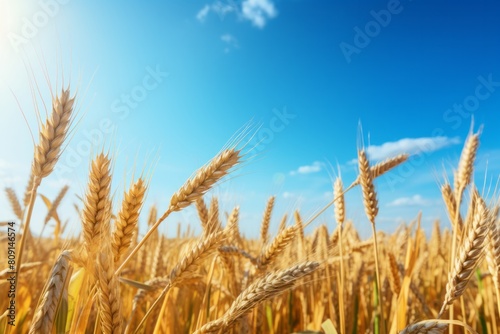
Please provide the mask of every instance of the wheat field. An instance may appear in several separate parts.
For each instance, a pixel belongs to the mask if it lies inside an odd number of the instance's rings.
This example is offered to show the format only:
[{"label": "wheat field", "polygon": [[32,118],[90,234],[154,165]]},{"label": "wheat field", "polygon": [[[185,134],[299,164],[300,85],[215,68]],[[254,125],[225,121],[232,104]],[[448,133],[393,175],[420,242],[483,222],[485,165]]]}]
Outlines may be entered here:
[{"label": "wheat field", "polygon": [[[74,97],[68,88],[52,100],[52,109],[39,132],[25,193],[21,196],[9,187],[4,191],[11,204],[11,214],[21,222],[15,238],[15,262],[17,279],[13,282],[10,268],[0,267],[0,333],[327,333],[499,333],[500,317],[500,231],[498,225],[498,199],[485,196],[487,191],[473,181],[474,162],[480,141],[480,131],[468,135],[451,182],[444,178],[439,185],[452,228],[448,230],[448,222],[435,222],[431,233],[426,235],[421,226],[421,216],[389,233],[377,230],[378,200],[376,179],[407,161],[409,156],[404,154],[379,162],[369,161],[363,147],[357,152],[359,174],[355,180],[336,179],[332,186],[332,201],[321,210],[328,210],[336,228],[332,230],[297,211],[287,213],[292,224],[284,217],[275,236],[270,234],[270,224],[276,199],[271,193],[262,215],[259,238],[249,239],[240,235],[238,206],[225,213],[220,211],[218,199],[204,195],[245,161],[245,149],[234,145],[222,149],[209,163],[197,170],[171,198],[168,208],[143,207],[149,184],[147,178],[140,176],[130,181],[129,189],[119,189],[115,198],[121,202],[118,212],[113,212],[113,154],[105,151],[95,154],[91,162],[79,212],[80,235],[70,239],[63,236],[65,225],[58,216],[58,207],[68,190],[65,186],[52,201],[39,193],[38,188],[54,170],[74,123]],[[168,239],[157,230],[172,214],[192,205],[196,207],[199,219],[181,224],[199,224],[204,231],[200,236],[189,231]],[[362,240],[352,221],[346,220],[345,213],[351,204],[344,199],[344,194],[356,187],[361,187],[365,212],[372,232],[370,238]],[[10,222],[1,222],[0,246],[2,259],[8,258],[7,250],[14,240],[7,232]],[[29,228],[34,219],[55,223],[50,237],[39,237],[40,232]],[[40,196],[48,207],[46,217],[33,217],[33,207]],[[148,225],[147,233],[139,235],[139,223]],[[313,233],[304,234],[306,226],[314,226]],[[10,291],[16,295],[12,298],[4,298]],[[140,222],[141,211],[148,219]],[[15,312],[9,310],[14,302]]]}]

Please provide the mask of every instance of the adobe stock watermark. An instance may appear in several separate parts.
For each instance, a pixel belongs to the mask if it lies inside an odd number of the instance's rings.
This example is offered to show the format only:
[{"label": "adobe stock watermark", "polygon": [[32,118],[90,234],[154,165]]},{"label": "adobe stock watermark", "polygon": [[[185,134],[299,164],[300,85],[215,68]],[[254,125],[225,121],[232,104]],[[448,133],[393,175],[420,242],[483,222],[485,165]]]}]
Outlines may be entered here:
[{"label": "adobe stock watermark", "polygon": [[102,118],[95,127],[88,130],[83,130],[83,139],[75,143],[70,143],[60,161],[55,168],[55,172],[59,178],[64,178],[83,162],[88,160],[93,148],[98,146],[104,143],[105,136],[113,133],[117,126],[117,121],[123,121],[130,115],[133,110],[137,109],[140,105],[150,94],[162,84],[169,75],[169,73],[162,70],[158,64],[153,68],[148,65],[145,69],[146,74],[143,77],[140,83],[134,86],[126,93],[122,94],[112,102],[110,106],[111,116]]},{"label": "adobe stock watermark", "polygon": [[61,9],[61,6],[68,4],[71,0],[39,0],[38,3],[40,9],[35,12],[30,18],[24,17],[21,19],[22,23],[19,33],[17,33],[10,31],[7,36],[11,45],[17,53],[20,51],[22,46],[30,43],[32,39],[38,35],[39,31],[48,25],[51,19],[55,18],[59,13]]},{"label": "adobe stock watermark", "polygon": [[266,125],[261,127],[248,143],[251,148],[250,154],[255,155],[258,153],[263,151],[275,138],[276,134],[277,134],[285,130],[288,125],[297,117],[297,115],[288,111],[287,107],[284,107],[280,110],[275,107],[272,111],[272,116],[269,120]]},{"label": "adobe stock watermark", "polygon": [[[489,73],[486,77],[481,75],[477,77],[478,83],[475,88],[474,93],[465,97],[461,103],[454,103],[452,107],[446,110],[443,115],[443,120],[455,130],[460,127],[465,119],[469,119],[473,113],[479,109],[481,102],[486,100],[492,96],[500,85],[500,81],[493,81],[493,74]],[[439,135],[439,132],[443,133],[443,129],[437,129],[433,131]]]},{"label": "adobe stock watermark", "polygon": [[[467,96],[459,103],[455,103],[443,113],[443,120],[451,129],[456,130],[464,123],[464,120],[470,120],[466,123],[469,127],[471,117],[480,107],[482,102],[490,98],[497,90],[500,86],[500,81],[494,81],[492,73],[485,76],[481,75],[477,77],[478,84],[476,86],[473,93]],[[418,167],[422,166],[432,151],[422,146],[419,151],[414,155],[405,163],[387,176],[386,180],[390,189],[394,190],[398,184],[403,183],[408,178],[414,175]],[[437,127],[432,132],[432,138],[442,137],[446,137],[446,133],[445,128]]]},{"label": "adobe stock watermark", "polygon": [[372,10],[371,9],[370,14],[373,20],[368,21],[363,27],[355,26],[353,29],[355,33],[353,39],[352,44],[342,41],[339,45],[341,51],[348,64],[350,64],[352,60],[352,56],[360,54],[362,50],[369,46],[373,39],[377,37],[381,33],[382,29],[386,27],[391,23],[393,16],[400,14],[404,8],[399,0],[389,0],[386,5],[386,9],[382,9],[378,11]]}]

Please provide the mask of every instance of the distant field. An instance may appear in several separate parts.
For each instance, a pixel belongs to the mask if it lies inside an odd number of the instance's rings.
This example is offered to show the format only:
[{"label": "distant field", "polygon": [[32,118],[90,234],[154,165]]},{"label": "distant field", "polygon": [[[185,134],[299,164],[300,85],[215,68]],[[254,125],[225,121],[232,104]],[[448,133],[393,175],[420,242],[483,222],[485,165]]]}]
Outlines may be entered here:
[{"label": "distant field", "polygon": [[[141,174],[128,181],[129,188],[116,190],[112,174],[113,152],[102,152],[94,155],[88,174],[85,193],[81,194],[82,204],[76,205],[81,221],[64,222],[58,214],[58,207],[69,188],[64,187],[56,198],[48,199],[37,189],[53,171],[74,124],[74,97],[68,88],[53,99],[51,111],[41,127],[34,153],[30,179],[22,196],[10,188],[4,189],[12,207],[8,208],[18,221],[0,223],[0,297],[0,333],[362,333],[442,333],[449,330],[455,333],[498,333],[500,325],[500,231],[498,225],[499,198],[486,196],[496,192],[474,184],[472,179],[474,163],[480,140],[480,133],[470,133],[465,142],[459,162],[450,180],[440,180],[443,202],[453,228],[444,230],[437,220],[431,234],[426,236],[420,226],[420,218],[389,233],[377,231],[378,195],[373,180],[407,161],[409,155],[401,154],[380,162],[369,162],[363,147],[357,152],[359,174],[355,180],[336,179],[332,188],[334,199],[324,210],[331,210],[336,226],[333,231],[297,211],[287,213],[282,219],[277,235],[270,235],[269,228],[276,198],[270,194],[260,225],[260,238],[248,240],[240,235],[238,205],[229,212],[222,212],[217,198],[203,195],[245,161],[245,150],[236,143],[220,151],[173,195],[167,208],[143,207],[150,180]],[[200,236],[188,231],[171,239],[158,233],[158,226],[167,222],[170,214],[195,205],[199,217],[197,222],[204,230]],[[352,222],[345,219],[345,210],[352,204],[344,200],[344,194],[355,187],[361,187],[364,208],[372,233],[371,238],[362,241]],[[40,219],[51,233],[51,238],[34,237],[42,231],[30,231],[29,224]],[[61,237],[68,224],[81,224],[81,235],[73,240]],[[32,215],[35,201],[42,201],[47,208],[46,218]],[[139,235],[139,216],[142,210],[147,212],[147,234]],[[119,211],[112,212],[112,198],[121,202]],[[304,228],[310,224],[316,227],[310,235],[304,235]]]}]

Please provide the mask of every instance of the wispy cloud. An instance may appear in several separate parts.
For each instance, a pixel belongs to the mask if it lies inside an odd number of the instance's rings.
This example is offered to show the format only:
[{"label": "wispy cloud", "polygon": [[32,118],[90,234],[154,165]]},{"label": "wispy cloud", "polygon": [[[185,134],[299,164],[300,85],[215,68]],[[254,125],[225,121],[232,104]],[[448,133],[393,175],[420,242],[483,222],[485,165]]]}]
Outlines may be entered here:
[{"label": "wispy cloud", "polygon": [[262,29],[266,26],[267,21],[277,16],[277,10],[272,0],[245,0],[240,3],[238,3],[232,0],[222,1],[218,0],[210,4],[205,4],[197,13],[196,18],[201,22],[205,22],[208,15],[212,12],[218,15],[221,20],[223,20],[227,14],[234,14],[239,18],[246,21],[250,21],[255,26]]},{"label": "wispy cloud", "polygon": [[206,4],[197,12],[196,18],[201,22],[205,22],[206,19],[210,12],[217,14],[222,21],[226,15],[230,13],[236,13],[239,11],[238,6],[235,2],[231,1],[225,2],[220,1],[216,1],[211,4]]},{"label": "wispy cloud", "polygon": [[204,22],[206,18],[210,11],[210,7],[211,8],[209,5],[205,5],[197,14],[196,17],[200,22]]},{"label": "wispy cloud", "polygon": [[232,50],[230,49],[238,48],[239,46],[238,41],[233,35],[226,33],[221,36],[221,39],[225,44],[226,45],[223,52],[228,53]]},{"label": "wispy cloud", "polygon": [[426,199],[424,199],[420,194],[419,196],[418,194],[411,197],[401,197],[394,200],[387,205],[391,207],[413,206],[426,206],[430,205],[434,202],[433,201]]},{"label": "wispy cloud", "polygon": [[269,0],[245,0],[242,4],[242,13],[244,18],[251,21],[253,25],[259,28],[263,28],[266,24],[267,20],[274,18],[277,14],[275,7],[273,2]]},{"label": "wispy cloud", "polygon": [[301,166],[296,170],[290,172],[290,175],[305,174],[315,173],[321,171],[322,167],[323,167],[323,163],[319,162],[320,161],[316,161],[311,164],[312,165],[307,165]]},{"label": "wispy cloud", "polygon": [[0,187],[10,186],[11,185],[18,182],[22,181],[22,178],[20,174],[20,169],[17,165],[6,160],[0,159]]},{"label": "wispy cloud", "polygon": [[[459,137],[454,137],[439,136],[435,137],[405,138],[392,142],[387,142],[381,145],[369,145],[366,149],[369,158],[373,160],[378,161],[400,154],[405,153],[412,155],[423,153],[430,153],[452,145],[461,144]],[[357,159],[353,159],[348,164],[357,164]]]}]

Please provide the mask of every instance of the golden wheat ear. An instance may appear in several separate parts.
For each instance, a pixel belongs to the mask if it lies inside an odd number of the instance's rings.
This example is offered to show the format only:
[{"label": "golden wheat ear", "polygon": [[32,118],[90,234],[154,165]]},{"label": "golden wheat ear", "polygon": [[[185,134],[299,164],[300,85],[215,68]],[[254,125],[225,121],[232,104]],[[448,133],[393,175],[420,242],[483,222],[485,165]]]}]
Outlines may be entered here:
[{"label": "golden wheat ear", "polygon": [[105,247],[98,255],[97,260],[96,269],[98,281],[98,294],[99,316],[101,323],[101,331],[105,334],[117,334],[122,333],[121,329],[123,320],[121,317],[121,309],[120,286],[116,276],[114,274],[114,262],[109,247]]},{"label": "golden wheat ear", "polygon": [[70,259],[70,254],[67,250],[61,253],[56,261],[41,297],[31,324],[29,334],[42,333],[51,333],[56,315],[56,313],[63,297],[64,292],[67,291],[70,273],[71,272]]},{"label": "golden wheat ear", "polygon": [[112,247],[114,262],[118,263],[120,259],[127,251],[136,232],[140,213],[142,208],[147,187],[145,181],[141,178],[139,178],[124,195],[121,208],[118,214],[112,236]]},{"label": "golden wheat ear", "polygon": [[[370,167],[371,174],[373,179],[374,179],[384,174],[408,160],[409,156],[408,154],[401,154],[394,157],[388,158]],[[360,182],[360,178],[359,175],[350,187],[357,186]]]},{"label": "golden wheat ear", "polygon": [[[90,171],[81,219],[84,239],[84,247],[89,255],[93,254],[100,249],[101,237],[108,230],[111,217],[111,201],[110,197],[111,187],[111,160],[106,154],[101,153],[92,160]],[[91,256],[88,260],[93,260]]]},{"label": "golden wheat ear", "polygon": [[34,160],[32,166],[32,173],[35,178],[35,182],[39,182],[46,177],[52,172],[61,153],[63,144],[68,134],[72,119],[74,102],[74,98],[70,97],[70,88],[61,91],[60,95],[53,100],[52,111],[51,116],[43,126],[39,135],[39,142],[36,146]]},{"label": "golden wheat ear", "polygon": [[157,229],[160,224],[173,212],[179,211],[200,199],[204,194],[220,180],[228,174],[232,168],[241,162],[241,151],[231,148],[222,151],[205,166],[198,170],[194,177],[187,180],[184,184],[171,198],[169,208],[164,213],[151,227],[139,243],[138,243],[116,271],[119,273],[130,260],[145,243],[148,239]]},{"label": "golden wheat ear", "polygon": [[241,317],[246,314],[258,304],[265,300],[269,299],[294,286],[299,279],[309,275],[319,267],[319,262],[305,262],[296,265],[290,268],[273,272],[258,280],[252,284],[241,293],[232,304],[224,316],[205,325],[194,333],[197,334],[227,332],[235,323]]},{"label": "golden wheat ear", "polygon": [[476,207],[473,219],[470,227],[460,247],[454,263],[453,268],[450,274],[446,288],[446,294],[438,318],[442,316],[447,306],[451,304],[464,293],[465,289],[477,266],[483,254],[485,240],[490,228],[486,205],[483,200],[479,197],[476,202]]},{"label": "golden wheat ear", "polygon": [[283,252],[287,245],[291,243],[294,239],[297,233],[298,229],[298,225],[294,224],[280,231],[270,244],[267,245],[262,251],[258,259],[258,266],[263,270],[267,266],[275,261],[279,255]]},{"label": "golden wheat ear", "polygon": [[456,200],[459,204],[462,193],[466,187],[470,184],[472,177],[474,167],[474,163],[479,145],[479,139],[480,133],[475,133],[468,136],[464,145],[459,162],[458,168],[455,173],[454,182],[454,192]]},{"label": "golden wheat ear", "polygon": [[441,334],[445,331],[449,324],[440,323],[436,321],[428,320],[429,321],[424,321],[414,324],[409,325],[403,330],[398,334],[425,334],[423,333],[432,334]]},{"label": "golden wheat ear", "polygon": [[23,220],[23,211],[21,207],[21,205],[15,192],[14,189],[7,187],[9,188],[5,188],[5,191],[8,199],[11,205],[13,211],[16,216],[19,220]]},{"label": "golden wheat ear", "polygon": [[263,216],[261,224],[260,236],[262,245],[266,245],[268,241],[269,237],[269,231],[271,216],[274,207],[275,201],[275,196],[271,196],[268,200],[266,206]]},{"label": "golden wheat ear", "polygon": [[371,223],[375,225],[375,218],[378,213],[378,203],[375,190],[373,183],[373,179],[369,163],[366,154],[364,150],[358,152],[359,174],[360,183],[362,188],[364,206],[366,215]]}]

